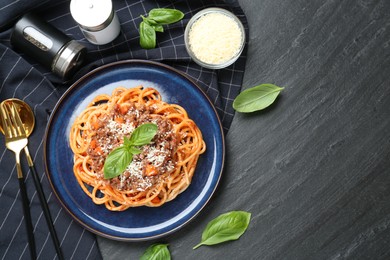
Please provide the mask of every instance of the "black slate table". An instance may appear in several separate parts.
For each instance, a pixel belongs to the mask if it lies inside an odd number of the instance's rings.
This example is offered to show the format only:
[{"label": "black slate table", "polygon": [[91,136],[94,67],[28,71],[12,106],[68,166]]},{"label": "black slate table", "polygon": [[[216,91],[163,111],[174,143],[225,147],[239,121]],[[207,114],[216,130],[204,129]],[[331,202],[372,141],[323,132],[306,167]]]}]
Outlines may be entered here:
[{"label": "black slate table", "polygon": [[[186,226],[175,233],[156,241],[125,243],[99,238],[98,242],[104,259],[137,259],[150,244],[157,242],[168,243],[173,259],[390,259],[390,4],[389,0],[363,1],[321,1],[240,0],[249,22],[250,37],[243,89],[262,83],[273,83],[285,88],[275,103],[266,110],[250,114],[236,114],[226,138],[226,163],[222,179],[216,193],[202,212]],[[252,213],[252,219],[247,231],[239,240],[210,247],[191,248],[200,241],[202,230],[210,220],[229,210],[245,210]]]}]

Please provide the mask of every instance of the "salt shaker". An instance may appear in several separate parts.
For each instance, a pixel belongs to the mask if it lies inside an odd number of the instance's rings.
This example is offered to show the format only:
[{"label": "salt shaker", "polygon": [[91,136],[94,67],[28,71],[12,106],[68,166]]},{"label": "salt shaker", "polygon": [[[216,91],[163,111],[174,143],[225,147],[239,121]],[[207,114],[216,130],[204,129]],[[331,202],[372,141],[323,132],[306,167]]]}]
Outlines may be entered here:
[{"label": "salt shaker", "polygon": [[71,0],[70,5],[70,11],[73,18],[78,24],[82,32],[88,41],[92,43],[97,45],[101,45],[106,44],[112,41],[119,35],[120,31],[120,26],[118,18],[113,8],[112,0]]}]

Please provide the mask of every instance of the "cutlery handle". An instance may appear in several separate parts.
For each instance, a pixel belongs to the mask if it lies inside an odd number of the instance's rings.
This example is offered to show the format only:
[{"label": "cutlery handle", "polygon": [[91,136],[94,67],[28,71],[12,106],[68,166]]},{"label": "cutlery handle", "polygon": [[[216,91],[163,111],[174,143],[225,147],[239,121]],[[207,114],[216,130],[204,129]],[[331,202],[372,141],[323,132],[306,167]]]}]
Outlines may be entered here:
[{"label": "cutlery handle", "polygon": [[29,244],[31,259],[35,259],[37,258],[36,253],[35,240],[33,232],[33,228],[30,211],[29,204],[29,200],[28,198],[23,176],[20,178],[18,178],[22,199],[23,205],[23,209],[27,231]]},{"label": "cutlery handle", "polygon": [[33,164],[30,164],[30,169],[32,173],[33,178],[40,201],[47,224],[54,244],[57,255],[60,260],[64,259],[63,254],[61,250],[60,243],[54,226],[49,208],[44,194],[43,189],[41,184],[37,173]]}]

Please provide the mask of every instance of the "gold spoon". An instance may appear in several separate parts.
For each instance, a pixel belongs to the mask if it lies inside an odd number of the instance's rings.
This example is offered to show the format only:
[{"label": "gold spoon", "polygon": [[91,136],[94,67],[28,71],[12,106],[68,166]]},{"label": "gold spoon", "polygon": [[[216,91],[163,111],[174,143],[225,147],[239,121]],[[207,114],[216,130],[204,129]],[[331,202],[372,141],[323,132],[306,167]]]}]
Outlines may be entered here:
[{"label": "gold spoon", "polygon": [[[35,118],[32,110],[28,104],[21,100],[15,98],[11,98],[3,101],[4,102],[12,102],[14,105],[17,111],[18,112],[24,127],[27,136],[28,138],[31,134],[35,126]],[[4,135],[4,131],[1,122],[0,121],[0,130]]]},{"label": "gold spoon", "polygon": [[[40,182],[39,177],[35,169],[33,161],[31,157],[27,145],[24,149],[30,169],[31,170],[34,182],[40,201],[49,229],[58,257],[60,260],[64,259],[60,246],[60,245],[54,226],[50,212],[43,190],[42,186]],[[13,103],[14,107],[15,107],[23,125],[27,138],[31,135],[35,126],[35,117],[33,112],[30,106],[25,102],[19,99],[13,98],[2,101],[8,103]],[[0,131],[4,134],[3,128],[0,121]]]},{"label": "gold spoon", "polygon": [[[25,102],[19,99],[15,98],[11,98],[3,101],[2,103],[13,103],[18,113],[23,124],[24,129],[27,137],[29,137],[33,131],[33,130],[35,126],[35,117],[33,112],[30,106]],[[29,151],[27,145],[24,149],[28,162],[29,166],[33,168],[33,162],[29,153]],[[4,131],[0,121],[0,130],[4,135]]]}]

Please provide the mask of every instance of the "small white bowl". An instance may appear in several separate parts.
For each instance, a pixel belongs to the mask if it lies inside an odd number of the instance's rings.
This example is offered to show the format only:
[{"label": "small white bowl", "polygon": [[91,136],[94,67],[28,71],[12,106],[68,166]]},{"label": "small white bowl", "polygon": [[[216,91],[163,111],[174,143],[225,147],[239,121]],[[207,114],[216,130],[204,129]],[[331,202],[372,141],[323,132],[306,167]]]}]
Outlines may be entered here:
[{"label": "small white bowl", "polygon": [[[201,66],[206,68],[213,69],[221,69],[231,65],[238,59],[242,52],[245,46],[245,30],[243,25],[236,15],[222,8],[212,8],[207,8],[198,12],[191,18],[186,27],[184,37],[186,49],[188,53],[195,62]],[[225,15],[230,18],[235,22],[236,22],[241,33],[241,37],[239,46],[237,50],[234,54],[235,55],[228,58],[228,59],[220,63],[209,63],[201,60],[192,50],[189,37],[191,32],[192,26],[201,18],[207,15],[213,13],[217,13]],[[216,32],[215,37],[218,37],[218,34]]]}]

